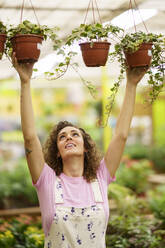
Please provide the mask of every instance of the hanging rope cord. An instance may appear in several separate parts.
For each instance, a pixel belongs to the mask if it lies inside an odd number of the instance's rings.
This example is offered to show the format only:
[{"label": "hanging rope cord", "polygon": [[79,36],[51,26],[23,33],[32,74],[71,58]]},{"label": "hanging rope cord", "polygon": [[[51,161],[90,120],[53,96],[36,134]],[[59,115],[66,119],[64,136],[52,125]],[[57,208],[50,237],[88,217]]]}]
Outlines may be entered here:
[{"label": "hanging rope cord", "polygon": [[84,23],[85,24],[87,19],[88,11],[89,13],[90,5],[91,5],[93,17],[93,21],[95,25],[96,22],[95,13],[95,6],[98,14],[98,15],[100,23],[102,23],[101,17],[99,11],[98,7],[97,2],[96,0],[89,0],[89,2],[86,12],[84,20],[83,24]]},{"label": "hanging rope cord", "polygon": [[100,22],[101,24],[102,22],[99,10],[98,5],[96,0],[95,1],[95,3],[98,14]]},{"label": "hanging rope cord", "polygon": [[[135,21],[133,7],[132,0],[130,0],[129,5],[129,10],[131,10],[134,24],[135,32],[137,32],[137,29]],[[147,33],[148,33],[148,30],[146,25],[143,19],[139,9],[137,5],[135,0],[134,1],[134,2],[135,7],[138,11],[140,17],[145,28]]]},{"label": "hanging rope cord", "polygon": [[94,7],[93,0],[92,2],[92,7],[93,17],[94,25],[96,23],[95,16]]},{"label": "hanging rope cord", "polygon": [[132,13],[132,15],[134,26],[135,32],[137,32],[136,23],[135,22],[134,13],[132,1],[130,0],[129,5],[129,11],[133,12]]},{"label": "hanging rope cord", "polygon": [[134,1],[135,6],[138,11],[143,24],[148,34],[148,30],[146,25],[143,19],[139,9],[137,5],[135,0]]},{"label": "hanging rope cord", "polygon": [[24,6],[25,0],[23,0],[21,8],[21,14],[20,19],[20,23],[22,23],[23,13]]},{"label": "hanging rope cord", "polygon": [[[23,17],[23,13],[25,2],[25,0],[23,0],[21,10],[20,23],[22,23]],[[40,26],[39,21],[36,14],[34,7],[31,0],[29,0],[30,3],[34,13],[36,19],[39,26]]]}]

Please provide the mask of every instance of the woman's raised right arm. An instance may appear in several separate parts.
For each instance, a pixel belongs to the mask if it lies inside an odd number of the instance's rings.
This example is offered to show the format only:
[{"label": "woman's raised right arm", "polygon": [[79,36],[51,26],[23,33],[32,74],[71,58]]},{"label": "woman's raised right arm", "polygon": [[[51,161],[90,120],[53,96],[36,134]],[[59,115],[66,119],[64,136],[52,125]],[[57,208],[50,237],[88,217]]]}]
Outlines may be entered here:
[{"label": "woman's raised right arm", "polygon": [[17,71],[20,77],[21,83],[21,95],[20,99],[21,115],[21,123],[24,140],[24,142],[26,157],[31,176],[34,183],[36,183],[39,177],[44,166],[44,158],[41,145],[35,129],[35,123],[33,110],[31,93],[30,80],[32,75],[33,67],[34,64],[31,63],[19,64],[16,58],[14,53],[13,55],[13,59],[12,57],[13,65]]}]

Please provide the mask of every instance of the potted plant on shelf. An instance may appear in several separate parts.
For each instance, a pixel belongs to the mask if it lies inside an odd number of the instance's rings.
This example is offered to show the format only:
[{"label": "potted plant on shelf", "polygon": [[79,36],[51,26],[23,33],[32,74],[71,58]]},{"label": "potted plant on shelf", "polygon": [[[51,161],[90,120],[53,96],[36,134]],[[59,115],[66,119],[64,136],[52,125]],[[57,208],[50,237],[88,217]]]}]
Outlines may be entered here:
[{"label": "potted plant on shelf", "polygon": [[110,34],[112,37],[112,35],[116,36],[120,33],[122,29],[116,26],[115,26],[108,24],[104,25],[100,23],[96,23],[92,24],[82,24],[77,28],[73,29],[71,34],[67,37],[65,45],[71,46],[76,41],[78,41],[82,52],[82,55],[85,65],[89,67],[95,67],[104,66],[106,63],[108,57],[110,44],[112,44],[108,41],[110,40]]},{"label": "potted plant on shelf", "polygon": [[6,40],[6,34],[7,30],[6,32],[6,27],[3,23],[3,22],[0,21],[0,60],[2,58],[4,50],[4,48]]},{"label": "potted plant on shelf", "polygon": [[145,33],[139,30],[138,32],[127,34],[122,38],[120,42],[115,45],[115,51],[110,54],[112,60],[118,59],[117,60],[120,64],[120,73],[117,80],[111,89],[111,95],[109,98],[109,102],[107,106],[106,106],[108,117],[111,111],[114,101],[119,88],[120,84],[124,77],[123,75],[128,67],[133,68],[140,67],[144,67],[144,66],[148,67],[148,71],[146,73],[149,75],[148,84],[151,89],[149,93],[149,99],[147,99],[150,103],[154,102],[162,90],[163,86],[164,70],[163,66],[165,62],[164,52],[165,50],[165,37],[161,34]]},{"label": "potted plant on shelf", "polygon": [[39,58],[42,41],[48,39],[46,38],[50,38],[55,44],[55,48],[56,50],[59,46],[60,48],[61,41],[58,37],[56,33],[57,29],[59,28],[55,27],[51,29],[46,26],[47,25],[42,25],[34,24],[27,20],[24,20],[22,23],[15,27],[11,26],[7,33],[7,38],[6,51],[7,55],[11,55],[11,53],[15,51],[17,59],[19,63],[36,62]]}]

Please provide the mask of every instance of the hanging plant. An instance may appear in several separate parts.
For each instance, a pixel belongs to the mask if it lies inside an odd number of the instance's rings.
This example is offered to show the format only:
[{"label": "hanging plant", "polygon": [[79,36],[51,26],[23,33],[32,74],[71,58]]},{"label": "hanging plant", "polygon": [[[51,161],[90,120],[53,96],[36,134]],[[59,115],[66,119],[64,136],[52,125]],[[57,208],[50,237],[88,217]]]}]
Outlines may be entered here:
[{"label": "hanging plant", "polygon": [[72,30],[72,34],[67,37],[66,42],[65,44],[69,46],[73,45],[75,41],[78,41],[81,48],[83,59],[86,66],[93,67],[104,66],[106,63],[108,56],[109,52],[110,40],[110,35],[112,38],[112,35],[116,36],[118,34],[123,30],[119,28],[119,27],[111,25],[110,24],[104,25],[100,23],[96,23],[92,24],[81,24],[79,27]]},{"label": "hanging plant", "polygon": [[[81,50],[83,59],[86,66],[90,67],[94,67],[105,66],[106,63],[108,58],[110,44],[110,37],[115,36],[120,33],[121,29],[119,27],[109,24],[103,25],[101,19],[98,6],[96,0],[89,0],[88,8],[87,9],[84,20],[83,24],[82,24],[78,27],[72,30],[72,34],[68,36],[66,40],[66,45],[70,46],[74,44],[75,41],[79,42],[79,43]],[[89,24],[86,24],[86,21],[90,6],[91,6],[92,10],[93,18],[93,23]],[[94,12],[97,12],[100,21],[96,21],[96,13]],[[97,11],[94,10],[96,9]]]},{"label": "hanging plant", "polygon": [[25,63],[29,62],[30,63],[35,62],[38,60],[40,53],[42,41],[48,39],[46,38],[50,38],[56,44],[56,48],[61,45],[61,40],[57,38],[57,37],[56,33],[58,29],[59,28],[55,27],[52,29],[49,28],[45,25],[40,25],[34,24],[27,20],[25,20],[20,24],[16,27],[10,26],[10,29],[8,30],[7,37],[6,52],[10,57],[12,52],[15,52],[16,54],[17,59],[19,63]]},{"label": "hanging plant", "polygon": [[[83,78],[78,70],[78,63],[72,61],[74,57],[78,53],[74,51],[74,45],[77,41],[79,43],[82,53],[82,55],[85,65],[91,67],[97,67],[105,65],[108,58],[109,53],[110,41],[114,36],[116,37],[123,30],[119,27],[108,24],[104,25],[102,24],[97,4],[96,0],[90,0],[84,21],[80,26],[72,30],[71,34],[66,37],[65,42],[62,47],[58,50],[58,54],[62,54],[64,59],[64,60],[58,64],[54,70],[50,72],[46,72],[48,79],[56,79],[64,75],[70,66],[78,74],[80,78],[83,83],[88,89],[91,95],[96,99],[97,90],[95,86],[89,81]],[[92,4],[93,22],[92,24],[85,24],[90,4]],[[94,1],[99,17],[99,22],[96,22],[95,16],[94,5]]]},{"label": "hanging plant", "polygon": [[27,20],[22,21],[23,17],[23,12],[25,0],[23,0],[21,10],[20,24],[19,25],[15,27],[11,25],[9,31],[8,29],[7,37],[6,54],[10,56],[12,52],[15,52],[16,56],[17,59],[19,63],[33,63],[37,61],[40,55],[41,45],[43,40],[45,40],[49,37],[56,45],[56,49],[60,46],[61,42],[58,38],[56,34],[57,29],[59,28],[55,27],[51,29],[49,28],[45,25],[40,25],[37,17],[31,0],[29,0],[38,24],[34,24]]},{"label": "hanging plant", "polygon": [[115,52],[111,54],[117,59],[121,66],[120,73],[118,80],[115,85],[112,89],[112,91],[120,86],[121,80],[123,79],[123,75],[127,68],[128,67],[132,68],[137,67],[141,67],[145,66],[149,67],[147,74],[149,74],[148,84],[151,86],[150,97],[149,101],[152,103],[157,97],[161,91],[163,87],[164,70],[163,65],[165,62],[164,52],[165,50],[165,38],[162,34],[156,35],[158,34],[149,33],[147,34],[141,31],[135,33],[127,34],[125,36],[120,43],[115,44]]},{"label": "hanging plant", "polygon": [[[150,89],[149,96],[145,101],[152,103],[156,100],[159,94],[162,90],[164,86],[163,82],[164,78],[164,69],[165,59],[164,55],[165,49],[165,36],[159,34],[149,33],[143,21],[143,23],[147,31],[146,33],[141,31],[136,31],[136,25],[134,33],[126,34],[115,46],[115,51],[110,54],[111,59],[119,61],[120,67],[120,73],[117,80],[111,89],[111,94],[108,100],[108,103],[106,107],[107,113],[107,121],[112,109],[115,99],[117,93],[119,89],[121,83],[124,78],[124,74],[128,68],[145,67],[149,69],[145,72],[149,75],[148,84]],[[137,4],[136,7],[137,9]]]},{"label": "hanging plant", "polygon": [[123,30],[119,27],[108,24],[104,25],[100,23],[95,23],[93,24],[81,24],[79,27],[72,30],[72,34],[67,37],[64,45],[58,50],[58,54],[62,54],[64,58],[64,61],[59,63],[55,68],[54,72],[45,72],[48,79],[53,78],[51,79],[56,79],[64,75],[70,66],[79,76],[84,85],[87,87],[91,95],[96,98],[97,91],[93,84],[89,81],[84,79],[81,75],[78,70],[78,63],[72,62],[75,55],[78,53],[73,51],[72,47],[77,40],[80,44],[85,65],[92,67],[104,66],[108,58],[110,42],[109,41],[111,35],[117,36]]},{"label": "hanging plant", "polygon": [[0,60],[2,58],[4,50],[6,39],[6,34],[7,30],[6,32],[6,27],[3,23],[3,22],[0,21]]}]

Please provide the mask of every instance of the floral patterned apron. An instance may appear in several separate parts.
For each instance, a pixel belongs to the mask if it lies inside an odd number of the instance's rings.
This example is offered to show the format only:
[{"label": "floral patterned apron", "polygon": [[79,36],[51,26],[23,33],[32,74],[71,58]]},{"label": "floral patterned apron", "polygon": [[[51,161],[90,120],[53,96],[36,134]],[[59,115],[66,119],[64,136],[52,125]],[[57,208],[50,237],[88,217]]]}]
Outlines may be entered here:
[{"label": "floral patterned apron", "polygon": [[103,201],[101,193],[99,184],[97,180],[91,183],[92,189],[94,194],[95,204],[91,206],[82,208],[66,207],[62,206],[63,200],[63,192],[61,183],[60,178],[57,177],[55,184],[55,196],[56,212],[51,226],[48,235],[45,239],[45,244],[44,248],[105,248],[106,219],[104,209],[102,205]]}]

